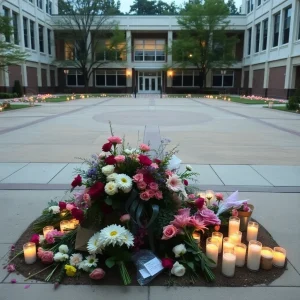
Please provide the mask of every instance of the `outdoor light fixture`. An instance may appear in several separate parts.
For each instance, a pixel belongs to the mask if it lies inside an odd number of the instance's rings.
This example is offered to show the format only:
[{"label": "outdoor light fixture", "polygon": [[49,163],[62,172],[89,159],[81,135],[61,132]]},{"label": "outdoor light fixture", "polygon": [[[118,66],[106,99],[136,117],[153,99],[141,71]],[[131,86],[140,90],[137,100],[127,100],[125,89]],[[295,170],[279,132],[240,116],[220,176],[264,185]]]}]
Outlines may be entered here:
[{"label": "outdoor light fixture", "polygon": [[173,71],[171,70],[170,69],[167,73],[168,77],[173,77]]},{"label": "outdoor light fixture", "polygon": [[64,75],[65,73],[67,75],[69,72],[69,70],[65,69],[64,71]]},{"label": "outdoor light fixture", "polygon": [[129,69],[126,70],[126,75],[127,77],[131,77],[132,75],[132,71]]},{"label": "outdoor light fixture", "polygon": [[226,75],[226,70],[221,70],[221,75]]}]

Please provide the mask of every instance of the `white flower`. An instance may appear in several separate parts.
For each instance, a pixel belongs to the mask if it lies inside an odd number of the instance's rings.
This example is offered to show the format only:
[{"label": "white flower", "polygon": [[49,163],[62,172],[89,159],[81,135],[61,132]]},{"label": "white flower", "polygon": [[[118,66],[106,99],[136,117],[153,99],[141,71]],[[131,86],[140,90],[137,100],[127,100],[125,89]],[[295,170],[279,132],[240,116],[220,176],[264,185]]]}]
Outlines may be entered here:
[{"label": "white flower", "polygon": [[104,167],[101,168],[103,169],[101,169],[103,174],[107,176],[113,173],[114,173],[115,167],[112,165],[108,165]]},{"label": "white flower", "polygon": [[127,229],[126,232],[124,234],[125,239],[124,242],[128,247],[129,248],[130,246],[134,246],[134,237],[131,232],[130,233]]},{"label": "white flower", "polygon": [[100,246],[101,246],[99,238],[100,234],[101,233],[97,232],[90,238],[87,245],[87,249],[90,254],[94,254],[100,251],[101,252]]},{"label": "white flower", "polygon": [[178,262],[175,262],[171,270],[171,274],[176,275],[174,276],[180,277],[184,275],[186,270],[184,266]]},{"label": "white flower", "polygon": [[113,181],[108,182],[105,186],[105,192],[109,195],[113,195],[117,193],[118,192],[118,188],[116,183]]},{"label": "white flower", "polygon": [[64,254],[60,252],[57,252],[54,256],[54,261],[57,262],[61,262],[65,261],[70,257],[66,254]]},{"label": "white flower", "polygon": [[97,264],[98,260],[95,255],[91,255],[87,256],[85,261],[84,261],[87,266],[90,267],[97,267]]},{"label": "white flower", "polygon": [[119,225],[114,224],[106,227],[101,230],[100,233],[99,238],[100,242],[103,246],[104,247],[108,245],[113,245],[114,247],[117,243],[120,247],[121,246],[124,244],[126,238],[124,235],[124,234],[126,231],[127,230],[123,227]]},{"label": "white flower", "polygon": [[131,154],[132,154],[132,150],[130,149],[126,149],[125,148],[124,153],[128,155]]},{"label": "white flower", "polygon": [[66,254],[70,251],[69,250],[67,245],[63,245],[59,246],[59,249],[58,249],[60,253]]},{"label": "white flower", "polygon": [[128,175],[124,174],[118,174],[116,177],[116,181],[117,187],[125,192],[129,192],[131,190],[132,186],[132,180]]},{"label": "white flower", "polygon": [[56,214],[60,213],[60,209],[59,206],[50,206],[48,209],[48,211],[54,213],[52,214]]},{"label": "white flower", "polygon": [[102,159],[106,157],[106,153],[102,151],[98,156],[101,160]]},{"label": "white flower", "polygon": [[39,235],[39,244],[43,244],[45,240],[44,235]]},{"label": "white flower", "polygon": [[171,174],[173,175],[169,176],[166,182],[166,184],[169,190],[176,192],[183,191],[185,190],[184,185],[182,182],[181,178],[177,175],[175,174]]},{"label": "white flower", "polygon": [[87,261],[86,260],[82,261],[80,264],[79,262],[78,269],[81,269],[85,271],[86,272],[90,272],[90,268],[87,264]]},{"label": "white flower", "polygon": [[186,170],[188,171],[192,171],[192,167],[190,165],[186,165]]},{"label": "white flower", "polygon": [[108,174],[107,178],[106,178],[108,182],[111,181],[115,181],[116,177],[118,174],[117,173],[113,173],[109,175]]},{"label": "white flower", "polygon": [[184,254],[185,254],[187,250],[186,249],[185,245],[184,244],[180,244],[176,246],[172,249],[173,253],[174,251],[175,257],[179,257]]},{"label": "white flower", "polygon": [[82,254],[78,253],[74,253],[70,258],[70,265],[77,267],[81,263],[83,259]]}]

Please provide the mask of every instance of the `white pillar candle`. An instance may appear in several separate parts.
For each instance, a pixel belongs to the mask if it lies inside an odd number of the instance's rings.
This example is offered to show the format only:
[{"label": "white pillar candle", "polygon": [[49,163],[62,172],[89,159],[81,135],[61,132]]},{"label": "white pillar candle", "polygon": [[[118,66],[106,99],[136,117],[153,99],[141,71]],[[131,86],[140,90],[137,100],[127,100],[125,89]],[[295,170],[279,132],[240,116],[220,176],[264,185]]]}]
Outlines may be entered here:
[{"label": "white pillar candle", "polygon": [[242,232],[240,231],[232,233],[229,237],[229,241],[230,241],[235,245],[239,243],[241,243],[242,236]]},{"label": "white pillar candle", "polygon": [[265,270],[270,270],[272,268],[273,256],[273,250],[271,248],[267,247],[262,247],[261,254],[261,268]]},{"label": "white pillar candle", "polygon": [[222,249],[223,238],[223,234],[220,232],[213,232],[212,234],[212,238],[217,240],[219,244],[218,245],[218,253],[221,253]]},{"label": "white pillar candle", "polygon": [[247,266],[249,270],[255,271],[259,270],[260,265],[261,253],[262,244],[261,243],[257,241],[252,240],[249,242],[248,251]]},{"label": "white pillar candle", "polygon": [[218,260],[218,241],[213,239],[210,237],[211,238],[207,238],[206,243],[206,256],[209,258],[214,261],[214,263],[210,262],[209,261],[209,266],[212,267],[212,268],[217,266]]},{"label": "white pillar candle", "polygon": [[250,221],[249,223],[248,221],[247,232],[247,241],[249,242],[251,240],[257,240],[258,231],[259,225],[257,222],[254,222]]},{"label": "white pillar candle", "polygon": [[229,239],[229,237],[225,237],[224,239],[223,237],[223,251],[226,249],[234,249],[234,245]]},{"label": "white pillar candle", "polygon": [[284,248],[280,247],[274,247],[273,254],[273,265],[280,268],[285,266],[286,256],[286,250]]},{"label": "white pillar candle", "polygon": [[234,250],[236,257],[236,266],[239,267],[243,267],[245,264],[246,253],[247,247],[246,245],[242,243],[238,243],[237,245],[236,243]]},{"label": "white pillar candle", "polygon": [[23,248],[25,263],[28,264],[33,264],[36,260],[36,244],[31,242],[29,242],[25,244],[24,243]]},{"label": "white pillar candle", "polygon": [[234,276],[235,272],[236,256],[234,253],[233,249],[223,250],[222,270],[222,274],[228,277],[230,277]]},{"label": "white pillar candle", "polygon": [[44,238],[46,238],[46,234],[51,231],[55,229],[54,228],[53,226],[47,226],[43,228],[43,232]]},{"label": "white pillar candle", "polygon": [[240,219],[237,217],[232,217],[234,216],[230,217],[229,221],[229,225],[228,230],[229,228],[228,235],[230,238],[230,235],[234,233],[239,231],[240,223]]}]

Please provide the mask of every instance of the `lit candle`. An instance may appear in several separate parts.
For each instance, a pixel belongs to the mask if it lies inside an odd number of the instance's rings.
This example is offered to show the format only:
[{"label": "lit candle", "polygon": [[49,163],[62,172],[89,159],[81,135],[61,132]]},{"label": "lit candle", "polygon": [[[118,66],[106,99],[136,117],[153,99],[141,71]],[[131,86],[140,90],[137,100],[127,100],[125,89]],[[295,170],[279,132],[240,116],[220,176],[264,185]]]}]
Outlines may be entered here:
[{"label": "lit candle", "polygon": [[267,247],[262,247],[261,254],[261,268],[265,270],[270,270],[272,268],[273,256],[273,250],[271,248]]},{"label": "lit candle", "polygon": [[273,256],[273,265],[280,268],[285,266],[286,256],[286,250],[284,248],[280,247],[274,247]]},{"label": "lit candle", "polygon": [[212,238],[217,240],[219,244],[218,247],[218,253],[221,253],[222,249],[223,235],[221,232],[213,232],[212,234]]},{"label": "lit candle", "polygon": [[231,216],[229,219],[229,225],[228,229],[229,229],[228,235],[230,238],[230,235],[234,233],[239,231],[240,223],[240,219],[237,217]]},{"label": "lit candle", "polygon": [[217,266],[218,260],[218,242],[216,239],[212,239],[210,236],[206,241],[206,256],[211,259],[215,263],[209,262],[209,266],[213,268]]},{"label": "lit candle", "polygon": [[36,244],[31,242],[29,242],[25,244],[24,243],[23,247],[25,262],[27,264],[33,264],[36,260]]},{"label": "lit candle", "polygon": [[236,256],[233,249],[227,249],[223,251],[222,270],[222,274],[228,277],[230,277],[234,276],[235,272]]},{"label": "lit candle", "polygon": [[46,234],[51,231],[55,229],[54,228],[53,226],[47,226],[43,228],[43,232],[44,238],[46,238]]},{"label": "lit candle", "polygon": [[234,250],[236,257],[236,266],[239,267],[243,267],[245,263],[246,253],[247,247],[246,245],[242,243],[239,243],[235,245]]},{"label": "lit candle", "polygon": [[223,251],[226,249],[234,249],[234,244],[230,241],[228,237],[224,237],[226,238],[223,238]]},{"label": "lit candle", "polygon": [[257,240],[257,239],[259,224],[256,222],[249,221],[247,228],[247,241],[249,242],[251,240]]},{"label": "lit candle", "polygon": [[71,225],[69,221],[68,220],[64,220],[60,222],[60,231],[62,232],[69,231],[71,229],[70,226]]},{"label": "lit candle", "polygon": [[60,216],[63,217],[69,212],[67,210],[63,210],[60,212]]},{"label": "lit candle", "polygon": [[235,245],[239,243],[241,243],[242,236],[242,232],[240,231],[232,233],[229,237],[229,241],[230,241]]},{"label": "lit candle", "polygon": [[256,271],[259,269],[261,256],[261,251],[262,245],[260,242],[253,240],[252,240],[249,242],[248,251],[247,266],[249,270]]},{"label": "lit candle", "polygon": [[207,204],[208,206],[211,205],[211,200],[215,199],[214,198],[214,191],[210,190],[207,190],[205,193],[205,197],[208,202]]},{"label": "lit candle", "polygon": [[193,236],[193,238],[197,245],[200,245],[200,242],[201,238],[200,233],[196,232],[194,232],[192,236]]}]

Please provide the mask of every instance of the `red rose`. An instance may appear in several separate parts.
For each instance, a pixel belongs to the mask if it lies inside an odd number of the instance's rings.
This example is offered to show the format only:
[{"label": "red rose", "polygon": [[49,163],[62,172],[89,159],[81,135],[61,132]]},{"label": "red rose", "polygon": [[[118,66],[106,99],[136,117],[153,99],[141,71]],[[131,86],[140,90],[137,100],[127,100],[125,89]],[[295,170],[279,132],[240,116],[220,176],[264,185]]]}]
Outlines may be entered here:
[{"label": "red rose", "polygon": [[30,240],[30,242],[35,243],[37,246],[39,243],[39,235],[37,234],[33,234]]},{"label": "red rose", "polygon": [[139,155],[139,160],[142,165],[149,166],[152,164],[152,161],[148,156],[144,155]]},{"label": "red rose", "polygon": [[197,199],[196,198],[195,204],[199,211],[200,210],[202,209],[205,202],[205,199],[200,197]]},{"label": "red rose", "polygon": [[173,259],[169,258],[162,258],[162,266],[167,269],[172,269],[174,264],[174,263]]},{"label": "red rose", "polygon": [[77,208],[73,208],[71,212],[73,217],[73,218],[77,219],[80,222],[82,222],[84,218],[84,212],[81,210]]},{"label": "red rose", "polygon": [[72,187],[74,188],[78,186],[81,186],[82,184],[82,179],[80,175],[77,175],[77,178],[76,176],[71,184]]},{"label": "red rose", "polygon": [[109,142],[107,143],[106,143],[102,146],[102,150],[105,152],[109,152],[111,149],[113,144]]},{"label": "red rose", "polygon": [[188,182],[185,178],[183,181],[183,182],[185,186],[188,186]]},{"label": "red rose", "polygon": [[66,204],[67,206],[66,202],[64,202],[60,201],[59,203],[59,207],[61,211],[65,209],[66,209]]},{"label": "red rose", "polygon": [[111,155],[106,158],[105,159],[105,163],[109,165],[113,165],[116,164],[116,161],[114,156],[112,155]]},{"label": "red rose", "polygon": [[88,192],[88,193],[92,199],[95,198],[102,196],[102,195],[104,192],[104,187],[105,187],[103,183],[101,182],[97,182],[92,186],[91,186]]},{"label": "red rose", "polygon": [[158,166],[161,162],[161,160],[160,160],[156,158],[155,157],[154,161]]}]

